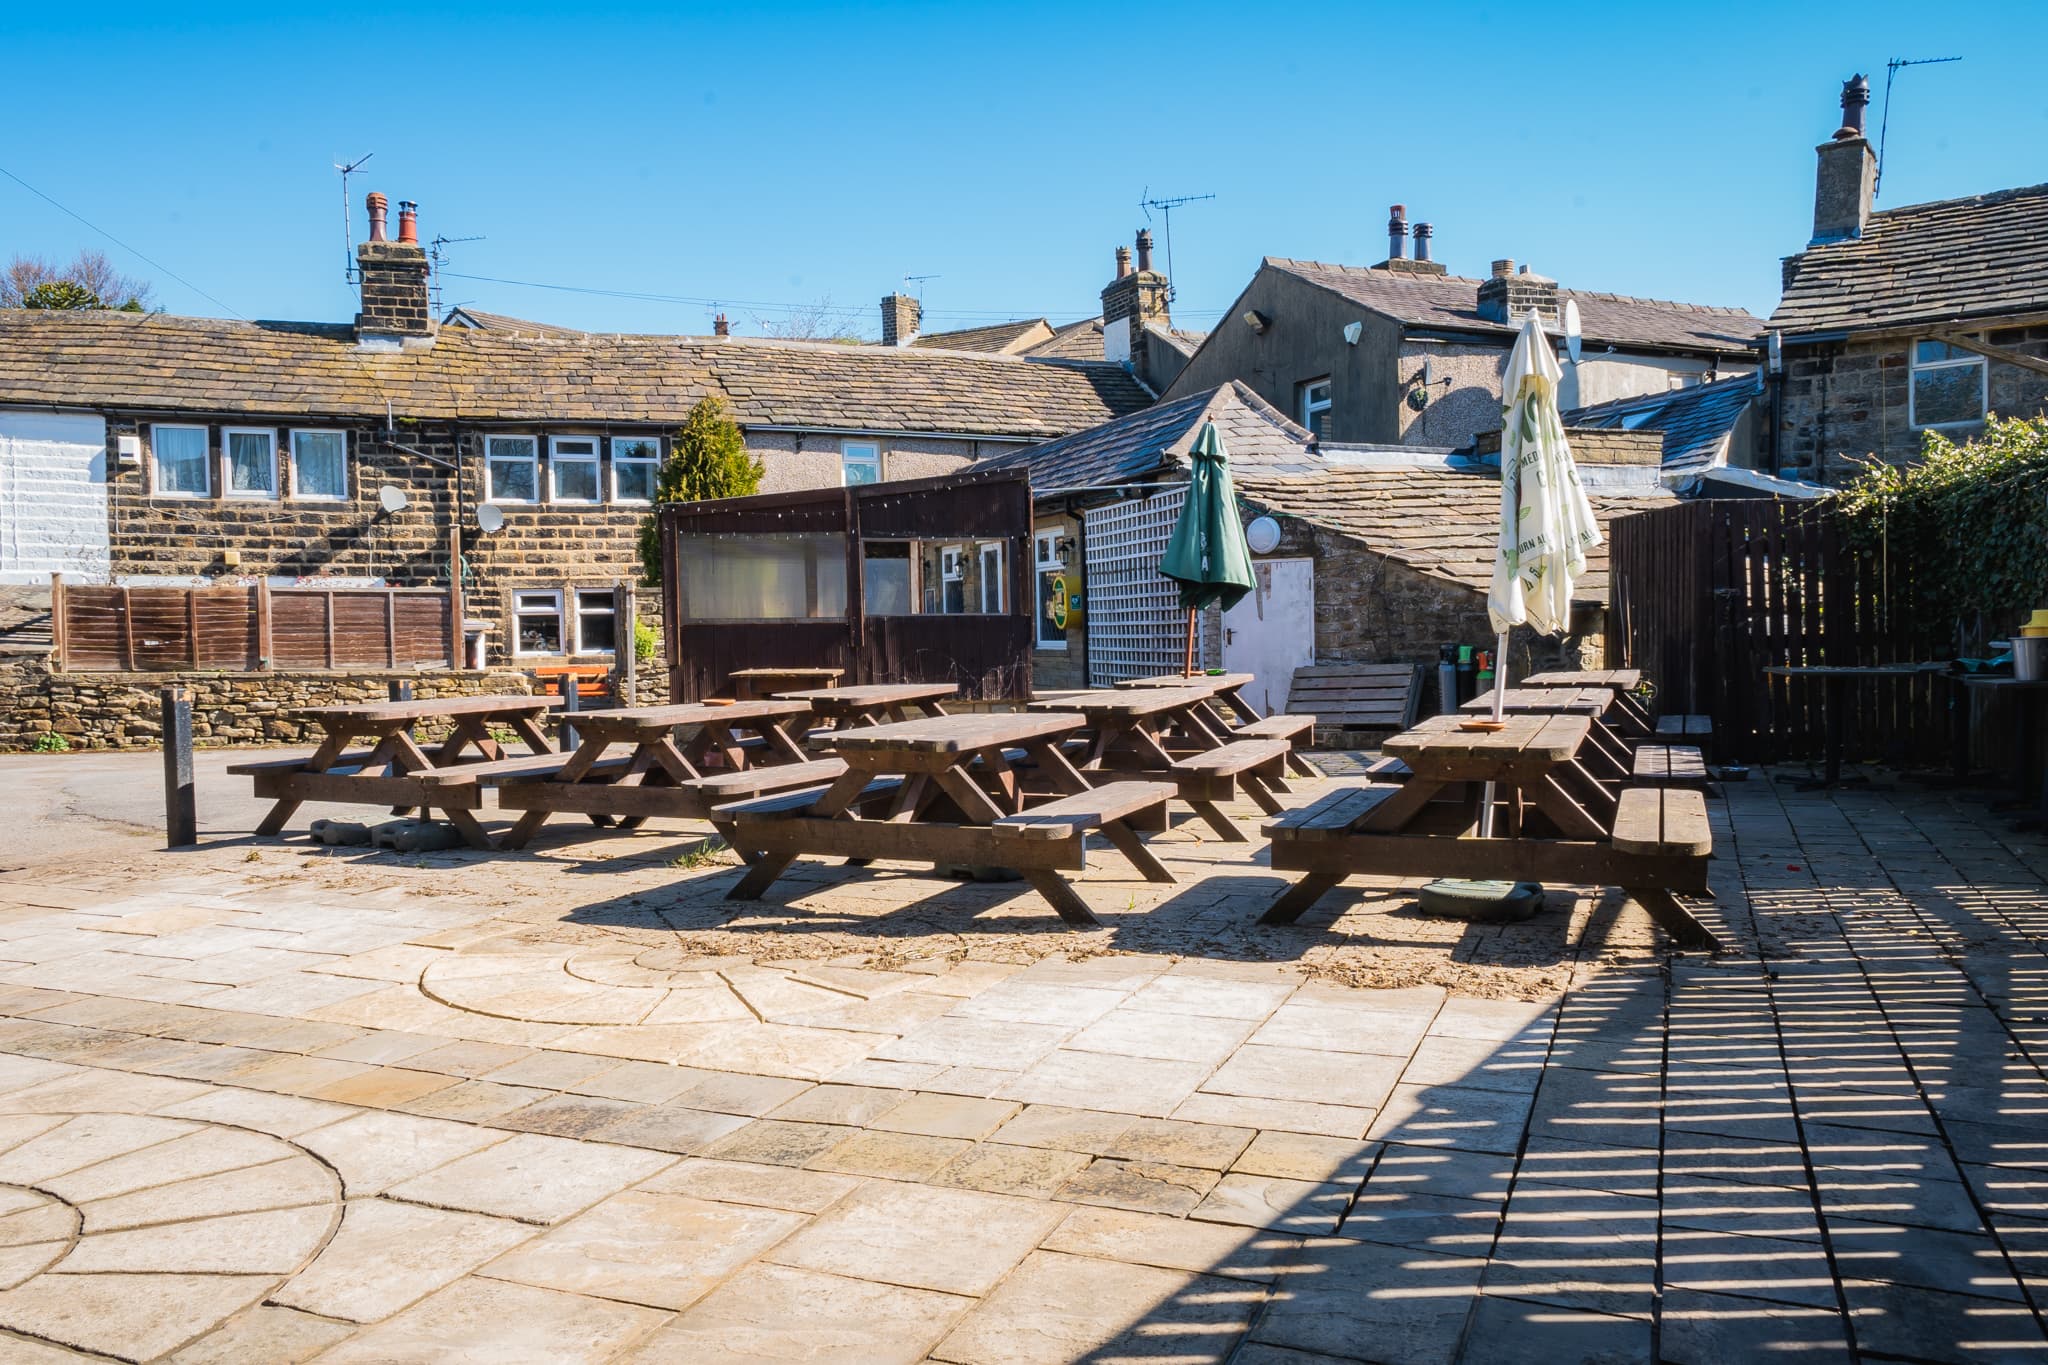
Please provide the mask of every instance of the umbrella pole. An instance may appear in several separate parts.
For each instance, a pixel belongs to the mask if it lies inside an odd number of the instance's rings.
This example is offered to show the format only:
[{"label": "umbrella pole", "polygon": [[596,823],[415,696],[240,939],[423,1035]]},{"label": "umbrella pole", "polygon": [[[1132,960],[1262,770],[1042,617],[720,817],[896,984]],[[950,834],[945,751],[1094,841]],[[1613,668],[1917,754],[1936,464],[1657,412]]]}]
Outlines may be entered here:
[{"label": "umbrella pole", "polygon": [[[1501,632],[1498,637],[1494,664],[1493,719],[1498,722],[1504,719],[1504,696],[1507,682],[1505,661],[1508,641],[1508,632]],[[1483,786],[1480,837],[1492,837],[1496,788],[1495,783],[1490,781]]]},{"label": "umbrella pole", "polygon": [[1195,677],[1195,649],[1197,609],[1189,608],[1187,616],[1184,671],[1183,677]]}]

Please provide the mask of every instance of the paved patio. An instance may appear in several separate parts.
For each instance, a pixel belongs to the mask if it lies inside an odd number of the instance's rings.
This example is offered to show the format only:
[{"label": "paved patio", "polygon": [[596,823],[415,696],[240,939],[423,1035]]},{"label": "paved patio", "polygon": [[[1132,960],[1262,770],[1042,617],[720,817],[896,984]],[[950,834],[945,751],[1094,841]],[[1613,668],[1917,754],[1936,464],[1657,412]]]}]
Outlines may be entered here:
[{"label": "paved patio", "polygon": [[0,876],[0,1360],[357,1361],[849,1361],[1386,1360],[2048,1360],[2040,1313],[2048,1304],[2048,846],[1949,796],[1915,788],[1804,795],[1758,780],[1716,802],[1719,898],[1738,953],[1667,961],[1642,913],[1611,896],[1561,891],[1526,925],[1481,929],[1418,917],[1398,889],[1355,883],[1290,930],[1250,925],[1280,877],[1179,829],[1158,846],[1183,885],[1158,888],[1097,871],[1081,886],[1106,928],[1066,934],[1025,888],[811,864],[784,904],[734,911],[719,898],[736,874],[677,831],[561,831],[526,855],[397,857],[223,838],[192,854],[100,842],[91,859],[34,858]]}]

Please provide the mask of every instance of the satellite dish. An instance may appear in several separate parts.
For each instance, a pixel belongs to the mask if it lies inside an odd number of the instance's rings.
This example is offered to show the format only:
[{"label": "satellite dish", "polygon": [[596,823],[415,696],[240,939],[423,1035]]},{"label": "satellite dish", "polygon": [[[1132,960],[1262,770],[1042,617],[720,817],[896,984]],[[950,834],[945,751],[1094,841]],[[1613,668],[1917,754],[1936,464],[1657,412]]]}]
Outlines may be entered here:
[{"label": "satellite dish", "polygon": [[1274,517],[1261,515],[1250,522],[1246,529],[1247,544],[1255,554],[1268,554],[1278,547],[1281,537],[1281,529]]},{"label": "satellite dish", "polygon": [[385,485],[378,490],[378,499],[383,510],[387,513],[395,514],[404,510],[409,504],[409,496],[401,489],[392,485]]},{"label": "satellite dish", "polygon": [[497,506],[486,503],[478,506],[476,512],[476,520],[479,527],[486,534],[494,533],[504,526],[504,514]]},{"label": "satellite dish", "polygon": [[1567,353],[1571,362],[1575,364],[1580,361],[1582,348],[1581,320],[1579,310],[1575,300],[1568,299],[1565,303],[1563,311],[1563,323]]}]

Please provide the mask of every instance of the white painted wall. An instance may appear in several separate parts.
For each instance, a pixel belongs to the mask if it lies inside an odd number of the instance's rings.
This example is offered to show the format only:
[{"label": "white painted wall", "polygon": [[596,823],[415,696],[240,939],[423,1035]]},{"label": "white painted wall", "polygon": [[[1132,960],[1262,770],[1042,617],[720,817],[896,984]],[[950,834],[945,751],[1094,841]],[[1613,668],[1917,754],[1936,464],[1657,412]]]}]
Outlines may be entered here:
[{"label": "white painted wall", "polygon": [[103,578],[110,568],[105,422],[96,416],[0,410],[0,582],[46,583],[53,572]]}]

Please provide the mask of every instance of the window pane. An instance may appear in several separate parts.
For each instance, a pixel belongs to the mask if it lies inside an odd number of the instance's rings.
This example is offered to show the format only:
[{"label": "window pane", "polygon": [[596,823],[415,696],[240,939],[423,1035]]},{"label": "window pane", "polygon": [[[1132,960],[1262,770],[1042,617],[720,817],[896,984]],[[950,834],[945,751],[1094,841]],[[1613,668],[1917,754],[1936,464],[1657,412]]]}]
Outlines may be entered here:
[{"label": "window pane", "polygon": [[1967,352],[1946,343],[1935,341],[1921,341],[1916,343],[1915,362],[1922,364],[1973,358],[1973,353]]},{"label": "window pane", "polygon": [[913,613],[910,546],[906,543],[878,543],[865,546],[863,570],[865,611],[869,615],[907,615]]},{"label": "window pane", "polygon": [[240,493],[274,493],[273,439],[268,433],[232,432],[227,435],[229,491]]},{"label": "window pane", "polygon": [[534,463],[529,459],[512,460],[492,458],[489,469],[490,497],[499,500],[534,501],[537,495]]},{"label": "window pane", "polygon": [[517,457],[531,459],[537,455],[538,447],[536,437],[491,437],[489,443],[490,453],[495,457]]},{"label": "window pane", "polygon": [[577,649],[579,653],[609,653],[615,650],[615,603],[611,591],[597,590],[577,592]]},{"label": "window pane", "polygon": [[843,483],[848,486],[874,484],[879,482],[879,467],[876,462],[848,460],[843,463]]},{"label": "window pane", "polygon": [[346,494],[345,445],[343,434],[339,432],[298,432],[292,436],[292,452],[294,472],[294,495],[301,497],[340,498]]},{"label": "window pane", "polygon": [[660,454],[658,442],[652,438],[615,438],[612,443],[612,451],[614,459],[658,459]]},{"label": "window pane", "polygon": [[1982,416],[1982,367],[1977,365],[1956,365],[1918,371],[1913,376],[1914,421],[1921,426],[1974,422]]},{"label": "window pane", "polygon": [[531,654],[558,654],[562,652],[562,623],[559,597],[553,592],[515,592],[515,627],[517,634],[517,652]]},{"label": "window pane", "polygon": [[598,497],[598,467],[595,460],[565,459],[559,455],[552,461],[553,477],[553,498],[558,501],[596,501]]},{"label": "window pane", "polygon": [[557,455],[573,457],[582,456],[595,458],[597,450],[596,440],[592,439],[563,438],[555,441],[554,450]]},{"label": "window pane", "polygon": [[651,502],[654,496],[656,481],[656,465],[650,461],[620,461],[614,465],[615,496],[618,500]]},{"label": "window pane", "polygon": [[153,429],[153,445],[156,463],[157,492],[205,495],[209,490],[208,463],[208,432],[203,428],[160,428]]},{"label": "window pane", "polygon": [[698,535],[680,535],[677,540],[682,616],[693,621],[843,618],[846,608],[846,542],[843,536],[824,534],[758,535]]}]

